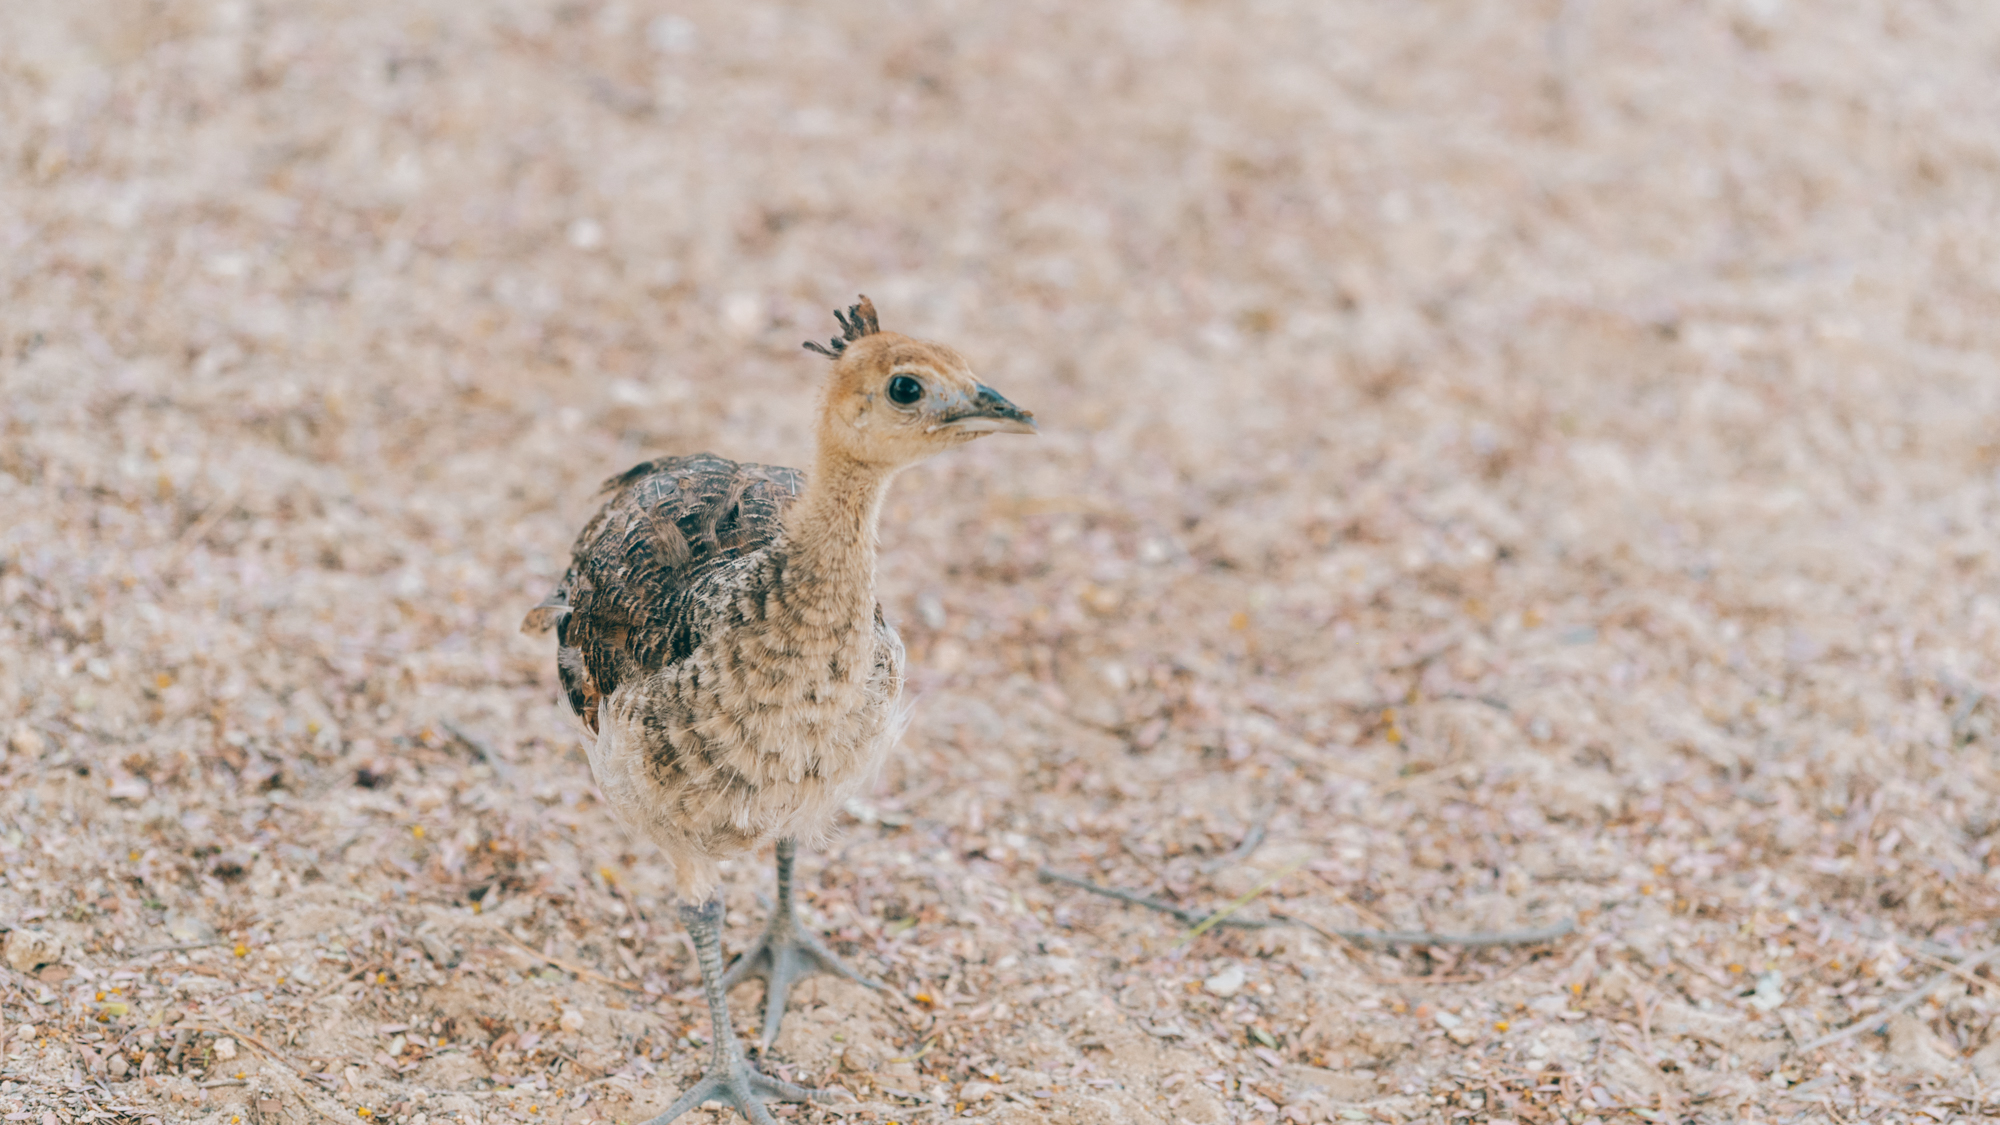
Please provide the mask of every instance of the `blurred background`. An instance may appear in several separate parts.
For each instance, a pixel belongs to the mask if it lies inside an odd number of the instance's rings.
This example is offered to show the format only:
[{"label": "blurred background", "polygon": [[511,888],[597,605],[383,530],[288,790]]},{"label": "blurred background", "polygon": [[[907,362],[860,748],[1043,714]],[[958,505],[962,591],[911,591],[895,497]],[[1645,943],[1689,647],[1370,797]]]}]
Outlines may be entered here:
[{"label": "blurred background", "polygon": [[[867,292],[890,329],[948,342],[1045,425],[1040,438],[983,442],[906,473],[884,516],[881,597],[910,646],[916,725],[831,852],[805,862],[812,916],[893,992],[809,985],[773,1056],[800,1080],[846,1084],[888,1120],[1175,1122],[1789,1116],[1817,1106],[1971,1113],[2000,1080],[1991,978],[1966,972],[1875,1034],[1806,1056],[1792,1048],[1891,1003],[1992,937],[2000,670],[2000,10],[1982,4],[1757,0],[925,3],[13,1],[0,10],[0,862],[0,1109],[179,1120],[636,1121],[699,1071],[704,1022],[659,865],[598,804],[546,648],[514,630],[560,574],[599,480],[660,452],[803,464],[831,309]],[[1036,882],[1039,863],[1201,907],[1285,873],[1247,912],[1304,924],[1179,941],[1174,921]],[[1312,928],[1505,929],[1573,919],[1575,938],[1481,953],[1349,946]],[[732,876],[732,944],[760,923],[761,858]]]}]

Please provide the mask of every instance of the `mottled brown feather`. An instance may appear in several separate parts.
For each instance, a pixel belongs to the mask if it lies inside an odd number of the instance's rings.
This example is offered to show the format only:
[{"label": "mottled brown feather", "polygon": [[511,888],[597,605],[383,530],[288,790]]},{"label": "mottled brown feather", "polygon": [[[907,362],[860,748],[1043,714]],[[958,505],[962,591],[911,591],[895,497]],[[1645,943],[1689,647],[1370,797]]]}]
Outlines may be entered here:
[{"label": "mottled brown feather", "polygon": [[555,590],[523,623],[524,631],[558,630],[558,667],[572,709],[595,734],[601,701],[636,673],[654,671],[688,655],[702,641],[701,584],[720,569],[769,544],[781,530],[783,513],[803,490],[803,474],[791,468],[736,462],[707,453],[646,461],[604,483],[608,499],[575,541],[570,568]]}]

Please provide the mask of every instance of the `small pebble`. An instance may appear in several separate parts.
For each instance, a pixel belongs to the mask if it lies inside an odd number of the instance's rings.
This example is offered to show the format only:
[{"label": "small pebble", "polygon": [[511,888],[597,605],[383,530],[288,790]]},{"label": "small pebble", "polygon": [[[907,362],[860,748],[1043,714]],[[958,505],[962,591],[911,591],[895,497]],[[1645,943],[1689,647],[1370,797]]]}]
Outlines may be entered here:
[{"label": "small pebble", "polygon": [[1236,994],[1245,983],[1246,975],[1241,965],[1232,964],[1203,982],[1204,989],[1211,994],[1221,998],[1227,998]]}]

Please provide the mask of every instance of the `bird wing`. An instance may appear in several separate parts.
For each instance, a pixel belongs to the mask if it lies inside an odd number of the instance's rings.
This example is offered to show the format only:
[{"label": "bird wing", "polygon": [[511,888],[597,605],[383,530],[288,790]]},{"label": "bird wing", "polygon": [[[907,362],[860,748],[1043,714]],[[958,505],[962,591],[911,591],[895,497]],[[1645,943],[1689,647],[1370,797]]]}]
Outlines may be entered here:
[{"label": "bird wing", "polygon": [[575,541],[569,571],[548,598],[529,612],[522,626],[524,632],[558,631],[558,666],[572,709],[595,733],[600,702],[636,671],[654,670],[688,655],[701,641],[696,588],[706,575],[769,544],[781,526],[783,512],[803,488],[803,475],[791,468],[734,462],[709,454],[646,461],[604,483],[608,499]]}]

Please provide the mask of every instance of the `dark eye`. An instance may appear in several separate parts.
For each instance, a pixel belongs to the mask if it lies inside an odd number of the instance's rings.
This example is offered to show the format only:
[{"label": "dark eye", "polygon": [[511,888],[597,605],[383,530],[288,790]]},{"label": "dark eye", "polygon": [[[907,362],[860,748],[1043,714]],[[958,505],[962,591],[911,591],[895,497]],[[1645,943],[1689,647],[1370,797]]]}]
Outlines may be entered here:
[{"label": "dark eye", "polygon": [[917,379],[907,375],[895,375],[887,385],[887,396],[895,403],[901,405],[910,405],[923,396],[923,386]]}]

